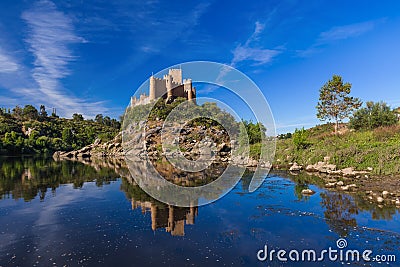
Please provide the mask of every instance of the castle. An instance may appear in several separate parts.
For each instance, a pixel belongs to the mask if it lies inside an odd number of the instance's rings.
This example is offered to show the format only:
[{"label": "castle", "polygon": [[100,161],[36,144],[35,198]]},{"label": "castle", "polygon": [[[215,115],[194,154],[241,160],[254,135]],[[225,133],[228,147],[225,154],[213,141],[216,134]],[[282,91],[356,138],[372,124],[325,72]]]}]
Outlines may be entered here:
[{"label": "castle", "polygon": [[165,74],[162,79],[154,77],[153,74],[150,78],[149,91],[148,97],[144,92],[138,99],[136,96],[131,98],[131,106],[144,105],[149,103],[152,101],[161,97],[165,99],[167,102],[171,102],[174,98],[181,97],[186,98],[186,99],[195,103],[196,93],[196,89],[192,85],[192,79],[186,79],[182,80],[182,69],[169,69],[168,74]]}]

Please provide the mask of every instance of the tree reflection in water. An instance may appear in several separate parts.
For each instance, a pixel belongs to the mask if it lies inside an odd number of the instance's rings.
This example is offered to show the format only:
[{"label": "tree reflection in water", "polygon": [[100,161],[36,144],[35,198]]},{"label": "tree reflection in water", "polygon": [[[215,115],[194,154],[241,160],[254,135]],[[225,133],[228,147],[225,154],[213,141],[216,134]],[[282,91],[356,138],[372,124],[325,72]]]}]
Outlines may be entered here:
[{"label": "tree reflection in water", "polygon": [[[152,229],[164,228],[173,235],[184,235],[184,225],[194,224],[198,211],[195,202],[192,207],[184,208],[179,208],[159,202],[147,195],[134,181],[125,163],[114,159],[105,159],[80,162],[74,161],[55,161],[50,158],[13,158],[1,157],[0,162],[0,199],[7,198],[31,200],[38,196],[40,200],[44,200],[49,189],[53,195],[61,184],[72,184],[74,188],[81,188],[85,182],[94,182],[100,187],[122,177],[121,190],[125,192],[126,196],[132,203],[132,209],[140,209],[144,212],[151,212]],[[395,206],[381,206],[370,202],[355,193],[351,195],[343,193],[322,190],[320,194],[321,200],[320,204],[323,209],[326,222],[335,232],[342,236],[346,236],[352,227],[357,226],[357,215],[363,211],[370,213],[373,220],[392,220],[397,211]],[[284,172],[279,172],[271,174],[290,179],[295,183],[294,194],[300,202],[309,199],[302,196],[301,190],[312,184],[323,188],[323,180],[317,177],[304,174],[294,176]],[[241,181],[241,193],[245,194],[248,190],[251,175],[251,171],[247,170]]]},{"label": "tree reflection in water", "polygon": [[98,168],[90,167],[75,161],[63,161],[57,162],[50,158],[14,158],[2,157],[0,160],[0,199],[7,197],[11,197],[14,199],[23,199],[28,202],[33,199],[38,195],[41,201],[44,199],[48,189],[50,189],[54,195],[57,187],[63,184],[68,184],[72,183],[74,188],[81,188],[85,182],[95,181],[97,186],[102,186],[116,180],[119,176],[115,171],[107,166],[98,166]]},{"label": "tree reflection in water", "polygon": [[320,194],[321,198],[321,204],[323,208],[325,208],[324,214],[327,224],[338,234],[343,237],[347,236],[349,232],[349,228],[357,226],[357,223],[354,215],[358,214],[358,210],[357,206],[353,200],[351,196],[334,192],[327,191]]}]

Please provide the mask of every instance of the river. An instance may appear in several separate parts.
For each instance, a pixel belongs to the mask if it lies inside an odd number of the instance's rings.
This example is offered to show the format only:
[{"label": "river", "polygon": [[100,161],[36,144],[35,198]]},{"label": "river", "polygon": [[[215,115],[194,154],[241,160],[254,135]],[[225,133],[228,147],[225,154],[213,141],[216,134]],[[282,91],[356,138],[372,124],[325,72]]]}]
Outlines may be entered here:
[{"label": "river", "polygon": [[[39,158],[4,157],[0,159],[0,266],[202,266],[340,266],[344,265],[367,266],[400,266],[400,213],[395,207],[378,206],[353,195],[329,191],[321,187],[319,178],[303,174],[295,176],[285,172],[272,172],[257,191],[249,194],[250,173],[246,173],[233,190],[219,200],[201,207],[181,208],[166,205],[151,198],[129,179],[129,171],[119,162],[86,163]],[[321,262],[307,262],[288,258],[289,251],[298,250],[301,256],[303,250],[315,250],[318,256],[320,252],[329,248],[340,250],[348,249],[361,251],[372,250],[370,257],[382,255],[393,262],[367,262],[362,259],[358,262],[326,258]],[[268,256],[272,250],[285,250],[287,262],[278,259],[276,253],[264,259],[266,247]],[[310,196],[302,196],[301,190],[309,187],[317,193]],[[337,242],[341,237],[346,246],[339,249]]]}]

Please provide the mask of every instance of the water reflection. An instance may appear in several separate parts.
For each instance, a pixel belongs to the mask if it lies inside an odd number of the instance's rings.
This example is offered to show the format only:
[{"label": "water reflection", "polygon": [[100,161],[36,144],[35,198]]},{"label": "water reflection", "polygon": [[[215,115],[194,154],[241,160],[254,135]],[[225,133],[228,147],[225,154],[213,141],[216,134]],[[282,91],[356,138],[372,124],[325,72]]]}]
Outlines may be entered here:
[{"label": "water reflection", "polygon": [[195,222],[195,218],[198,214],[198,207],[195,206],[188,208],[177,207],[165,204],[155,200],[146,194],[139,186],[132,183],[123,177],[122,181],[121,188],[125,193],[127,198],[131,200],[132,208],[133,210],[137,209],[141,209],[142,213],[151,212],[151,227],[153,231],[160,228],[165,228],[166,232],[170,233],[174,236],[184,236],[185,232],[184,229],[186,225],[193,225]]},{"label": "water reflection", "polygon": [[[199,210],[194,200],[192,207],[180,208],[159,202],[148,195],[138,186],[124,162],[114,159],[88,160],[81,162],[68,160],[64,161],[56,161],[44,158],[12,158],[2,157],[0,161],[0,199],[7,198],[20,199],[30,201],[37,197],[42,201],[49,192],[55,197],[57,188],[63,184],[72,184],[74,188],[82,188],[85,182],[95,182],[96,186],[101,187],[121,177],[121,189],[125,194],[127,199],[131,201],[133,210],[140,209],[145,213],[151,213],[151,230],[163,228],[172,235],[183,236],[185,232],[185,225],[193,225]],[[356,194],[350,195],[343,193],[323,190],[319,189],[319,196],[305,196],[301,194],[302,190],[311,186],[317,186],[322,187],[324,182],[321,178],[304,174],[293,175],[283,172],[276,172],[271,174],[293,181],[293,194],[297,201],[306,202],[312,199],[320,199],[318,205],[322,209],[324,220],[329,227],[340,236],[347,236],[350,230],[358,225],[359,214],[365,212],[369,214],[373,220],[392,220],[399,211],[393,206],[381,206],[369,202]],[[247,169],[238,186],[242,189],[237,193],[243,195],[248,194],[248,188],[251,178],[251,171]],[[262,198],[269,192],[265,191],[259,194]],[[140,175],[141,171],[139,167],[134,175]]]},{"label": "water reflection", "polygon": [[63,184],[68,184],[72,183],[74,188],[81,188],[85,182],[95,181],[97,186],[102,186],[116,180],[119,176],[114,170],[108,166],[103,166],[96,164],[96,168],[92,167],[88,167],[79,162],[69,161],[65,161],[57,162],[52,159],[46,158],[18,158],[2,157],[0,160],[0,199],[6,197],[10,197],[14,199],[23,199],[28,202],[38,196],[42,200],[44,199],[48,190],[51,190],[52,194],[56,194],[56,188]]},{"label": "water reflection", "polygon": [[[248,192],[252,171],[247,171],[233,191],[215,203],[197,208],[195,204],[191,207],[179,208],[159,202],[150,197],[138,186],[123,162],[115,160],[104,160],[79,162],[29,158],[21,159],[0,158],[0,250],[0,264],[5,263],[9,266],[46,266],[51,264],[73,266],[89,265],[158,266],[163,264],[181,266],[189,263],[198,266],[219,266],[224,263],[228,265],[266,266],[257,260],[255,253],[267,243],[273,248],[303,249],[310,248],[321,250],[334,245],[339,236],[345,236],[352,248],[363,249],[372,249],[377,253],[390,253],[398,255],[399,239],[399,213],[392,207],[378,206],[365,201],[357,196],[321,189],[319,178],[305,175],[292,176],[284,172],[272,173],[260,189],[253,193]],[[312,197],[304,197],[299,193],[300,188],[309,188],[317,192]],[[341,263],[336,262],[325,266],[336,266]],[[13,199],[23,199],[28,202],[12,200]]]}]

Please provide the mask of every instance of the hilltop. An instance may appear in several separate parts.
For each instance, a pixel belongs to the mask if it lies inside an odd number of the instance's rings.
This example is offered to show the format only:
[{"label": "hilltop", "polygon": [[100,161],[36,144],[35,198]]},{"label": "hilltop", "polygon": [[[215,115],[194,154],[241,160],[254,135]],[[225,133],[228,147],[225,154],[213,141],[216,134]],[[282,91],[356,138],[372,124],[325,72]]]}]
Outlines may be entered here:
[{"label": "hilltop", "polygon": [[39,111],[31,105],[27,105],[23,108],[15,107],[12,111],[3,109],[0,110],[0,153],[5,155],[49,153],[60,150],[66,151],[77,150],[82,148],[94,142],[98,138],[104,141],[110,140],[119,133],[120,124],[117,120],[104,117],[100,114],[97,115],[95,120],[87,120],[80,114],[74,114],[72,119],[60,118],[54,113],[49,117],[43,105]]}]

